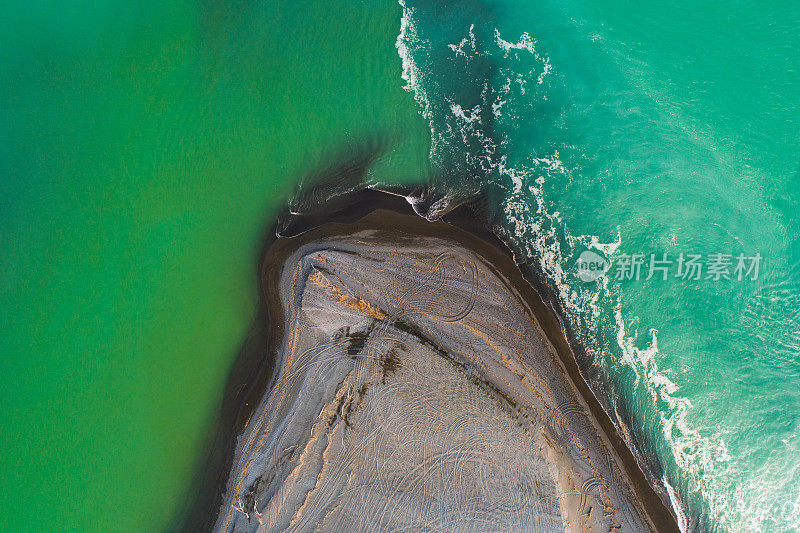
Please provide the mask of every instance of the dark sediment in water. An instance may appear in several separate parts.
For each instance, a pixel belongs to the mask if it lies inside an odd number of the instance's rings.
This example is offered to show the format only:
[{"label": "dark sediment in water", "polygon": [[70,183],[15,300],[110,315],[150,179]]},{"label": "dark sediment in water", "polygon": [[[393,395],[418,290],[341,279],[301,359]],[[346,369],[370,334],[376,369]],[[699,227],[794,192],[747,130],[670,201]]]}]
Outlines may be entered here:
[{"label": "dark sediment in water", "polygon": [[[476,454],[489,478],[504,485],[523,483],[518,472],[527,472],[537,490],[493,492],[498,501],[528,502],[518,508],[539,510],[524,517],[516,511],[492,516],[497,522],[515,518],[520,528],[560,529],[561,520],[598,530],[620,526],[628,530],[677,531],[675,519],[648,481],[581,375],[557,314],[523,276],[506,247],[482,225],[482,216],[467,205],[447,214],[445,221],[429,222],[412,215],[404,198],[368,190],[339,199],[334,213],[317,210],[315,216],[282,218],[277,231],[288,238],[269,238],[262,257],[259,315],[229,378],[218,431],[195,505],[189,510],[182,525],[186,531],[210,530],[216,521],[219,530],[248,530],[265,521],[278,529],[288,525],[359,527],[356,514],[336,506],[336,521],[314,513],[315,505],[325,505],[324,490],[352,493],[353,488],[325,469],[325,465],[348,465],[350,478],[369,485],[369,474],[357,468],[364,460],[349,463],[335,453],[301,477],[285,465],[311,459],[312,428],[327,405],[332,419],[326,438],[345,439],[350,446],[371,446],[371,457],[388,457],[388,451],[364,436],[370,431],[386,432],[373,422],[378,413],[396,418],[403,403],[414,399],[399,394],[385,411],[371,400],[398,383],[426,392],[432,412],[442,412],[442,404],[472,421],[472,432],[442,435],[431,429],[425,438],[442,446],[450,442],[467,455]],[[320,255],[295,296],[312,298],[310,332],[303,335],[309,350],[329,342],[343,349],[325,356],[325,364],[339,365],[342,376],[317,381],[316,408],[290,418],[306,421],[280,436],[270,434],[269,425],[287,424],[284,400],[275,396],[276,390],[309,385],[308,376],[288,375],[283,367],[291,354],[284,326],[293,318],[286,311],[288,294],[278,295],[285,263],[304,246],[316,246]],[[390,253],[405,254],[403,261],[416,261],[425,278],[400,288],[399,273],[415,270],[409,262],[380,279],[373,272]],[[402,298],[377,301],[374,296],[331,300],[331,294],[355,294],[360,286],[386,289]],[[497,468],[496,455],[523,445],[526,461],[508,469]],[[426,504],[416,496],[402,502],[430,515],[447,515],[455,528],[459,515]],[[493,283],[507,288],[494,290],[505,306],[477,311],[474,302],[485,300]],[[467,443],[470,434],[491,436],[490,441],[505,443],[499,448],[477,450]],[[394,513],[383,524],[413,524],[414,517]],[[384,496],[374,491],[360,500],[362,506],[378,506]],[[413,379],[412,367],[433,378],[437,387]],[[346,283],[335,270],[344,266],[360,274]],[[450,290],[432,294],[430,282],[445,279]],[[419,421],[403,418],[407,434],[420,430]],[[309,497],[308,479],[318,479],[317,500]],[[285,458],[278,437],[296,448]],[[417,450],[408,449],[406,462],[422,460]],[[460,490],[474,499],[477,488],[462,484]],[[261,439],[270,443],[267,452],[250,444]],[[467,326],[466,334],[436,329]],[[509,337],[491,321],[517,332]],[[352,367],[360,357],[375,364]],[[356,232],[380,232],[378,238],[368,233],[353,241]],[[319,331],[336,326],[326,341]],[[467,333],[483,340],[464,344]],[[517,312],[505,316],[503,310],[518,304]],[[323,386],[340,380],[347,388]],[[294,503],[285,494],[305,495]],[[256,474],[242,465],[259,464]],[[473,282],[469,264],[478,265]],[[361,266],[347,263],[360,256]],[[323,317],[318,310],[333,305]],[[482,504],[498,508],[489,498]],[[356,306],[360,314],[347,313]]]}]

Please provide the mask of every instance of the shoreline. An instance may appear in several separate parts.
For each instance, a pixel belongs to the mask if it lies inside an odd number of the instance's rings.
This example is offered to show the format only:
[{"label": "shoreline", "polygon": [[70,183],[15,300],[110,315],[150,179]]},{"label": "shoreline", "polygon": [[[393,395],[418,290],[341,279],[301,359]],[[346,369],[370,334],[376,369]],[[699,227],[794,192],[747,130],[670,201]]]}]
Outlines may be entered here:
[{"label": "shoreline", "polygon": [[567,330],[552,299],[537,281],[532,282],[519,266],[513,250],[484,224],[480,211],[467,205],[459,207],[433,223],[415,214],[403,196],[367,189],[330,203],[310,216],[284,214],[280,217],[264,243],[259,261],[259,288],[258,307],[254,323],[231,369],[205,467],[196,477],[194,501],[187,507],[176,528],[183,531],[208,531],[216,521],[232,464],[237,439],[259,401],[269,388],[275,355],[283,335],[281,328],[283,320],[279,299],[268,291],[268,287],[276,287],[285,257],[305,242],[327,235],[351,234],[364,229],[396,229],[426,237],[445,237],[482,256],[514,289],[535,318],[556,355],[564,374],[600,429],[609,450],[613,451],[616,461],[630,481],[644,511],[658,531],[679,531],[677,521],[668,505],[656,490],[581,373]]}]

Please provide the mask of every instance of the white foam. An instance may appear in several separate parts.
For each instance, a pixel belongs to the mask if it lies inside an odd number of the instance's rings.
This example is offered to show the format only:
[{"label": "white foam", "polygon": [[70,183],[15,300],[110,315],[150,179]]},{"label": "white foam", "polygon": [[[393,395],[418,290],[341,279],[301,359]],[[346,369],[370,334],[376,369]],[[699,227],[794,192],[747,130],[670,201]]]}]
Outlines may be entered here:
[{"label": "white foam", "polygon": [[525,50],[532,54],[536,54],[535,46],[535,42],[527,32],[524,32],[516,43],[504,40],[501,36],[499,30],[495,28],[495,39],[498,46],[506,52],[506,58],[509,51],[514,50]]},{"label": "white foam", "polygon": [[[495,42],[504,51],[506,59],[512,50],[518,51],[524,50],[531,54],[537,61],[541,63],[541,71],[537,77],[537,84],[541,85],[544,81],[546,76],[551,72],[552,66],[548,57],[540,55],[537,51],[535,46],[536,44],[535,40],[525,31],[517,42],[511,42],[503,39],[498,29],[495,29]],[[526,80],[518,77],[517,81],[520,85],[522,93],[525,94],[525,89],[524,84]]]},{"label": "white foam", "polygon": [[[514,185],[504,207],[511,230],[508,236],[525,249],[529,256],[537,259],[539,268],[553,284],[562,307],[572,324],[582,325],[589,333],[580,338],[599,366],[614,373],[614,357],[596,342],[599,319],[610,302],[613,307],[616,326],[616,343],[621,351],[621,363],[632,369],[636,377],[634,395],[644,392],[649,397],[652,408],[659,412],[665,440],[678,467],[690,490],[701,494],[708,503],[713,517],[721,523],[733,523],[727,520],[733,506],[725,495],[733,492],[726,482],[716,480],[737,479],[729,476],[731,457],[722,435],[707,432],[702,434],[688,422],[692,402],[679,394],[679,385],[658,369],[659,355],[657,331],[650,330],[650,343],[642,349],[637,347],[637,331],[628,332],[623,319],[622,305],[623,295],[617,286],[612,293],[608,278],[601,278],[597,284],[577,284],[562,267],[569,264],[577,243],[602,252],[611,260],[619,251],[623,238],[618,227],[616,240],[607,243],[592,235],[574,236],[546,198],[545,185],[548,176],[569,176],[557,153],[533,158],[530,168],[502,169]],[[507,58],[513,53],[523,51],[533,55],[537,54],[535,41],[525,32],[517,42],[506,41],[496,30],[495,39]],[[542,69],[536,79],[540,85],[553,68],[548,59],[541,58]],[[529,184],[527,199],[520,185],[522,175]],[[508,79],[520,85],[520,93],[524,94],[525,84],[517,77]],[[681,515],[683,527],[688,527],[686,516]],[[671,487],[671,496],[677,504],[677,496]],[[530,208],[530,199],[535,201],[535,209]],[[714,476],[707,475],[712,471],[717,471]]]},{"label": "white foam", "polygon": [[397,0],[402,9],[402,14],[400,24],[400,30],[395,43],[402,65],[401,77],[405,81],[404,90],[413,93],[414,97],[420,108],[420,114],[428,120],[431,137],[431,143],[429,157],[434,162],[438,160],[438,154],[437,137],[433,121],[433,114],[429,98],[423,86],[423,74],[416,62],[410,50],[430,46],[427,42],[419,37],[416,26],[413,19],[414,9],[407,7],[405,0]]},{"label": "white foam", "polygon": [[[746,524],[753,529],[767,522],[772,504],[757,495],[771,495],[770,487],[780,488],[780,481],[771,481],[769,475],[780,471],[773,461],[766,472],[744,473],[729,452],[721,429],[703,428],[703,433],[690,423],[691,402],[680,394],[680,385],[659,369],[659,361],[665,356],[659,353],[657,330],[649,330],[649,342],[643,349],[637,346],[638,332],[626,326],[621,287],[604,277],[592,283],[578,283],[571,266],[576,253],[584,248],[600,251],[611,261],[619,252],[623,239],[619,227],[614,241],[606,242],[596,235],[575,235],[548,199],[545,189],[550,177],[569,180],[571,170],[564,165],[557,151],[532,157],[526,164],[512,164],[499,151],[506,141],[487,138],[480,128],[482,106],[490,107],[493,114],[513,121],[514,85],[520,85],[519,94],[524,95],[527,81],[535,80],[540,86],[553,69],[550,60],[536,50],[536,40],[524,32],[516,42],[503,39],[499,31],[495,29],[495,43],[505,58],[520,59],[520,54],[533,56],[537,66],[526,73],[508,73],[504,86],[494,90],[485,85],[480,104],[467,108],[461,102],[447,101],[453,118],[446,122],[446,131],[437,131],[433,124],[431,106],[424,88],[426,81],[410,52],[430,45],[418,37],[413,20],[414,11],[398,0],[404,11],[396,46],[402,60],[405,89],[413,93],[422,113],[431,123],[431,156],[435,162],[437,146],[448,139],[477,140],[482,148],[476,153],[463,154],[467,163],[493,172],[506,196],[503,207],[507,221],[504,236],[515,242],[536,264],[541,273],[550,281],[561,306],[595,364],[612,375],[620,373],[620,365],[629,367],[635,375],[635,389],[631,392],[637,399],[644,393],[650,408],[658,412],[665,441],[678,468],[682,486],[692,493],[700,494],[707,503],[712,519],[729,527]],[[620,351],[616,356],[598,341],[603,314],[616,326],[616,345]],[[475,27],[471,24],[467,38],[448,46],[458,58],[479,53],[475,41]],[[686,531],[689,525],[676,491],[664,478],[665,486],[678,515],[682,530]],[[424,214],[434,216],[453,200],[446,194]],[[799,498],[784,515],[800,519],[800,502]],[[739,488],[732,485],[736,479],[745,480]],[[418,199],[407,199],[417,208]],[[623,427],[623,432],[630,442],[630,433]]]},{"label": "white foam", "polygon": [[471,24],[468,33],[468,37],[463,39],[457,44],[448,44],[448,47],[454,52],[456,56],[461,56],[468,59],[470,57],[464,49],[465,46],[469,45],[470,49],[472,55],[478,55],[479,53],[477,49],[476,39],[474,31],[474,24]]},{"label": "white foam", "polygon": [[466,123],[469,124],[476,122],[480,123],[480,118],[481,106],[479,105],[474,106],[472,109],[464,110],[461,105],[455,103],[451,103],[450,108],[452,112],[455,116],[459,118]]},{"label": "white foam", "polygon": [[680,502],[674,489],[669,483],[666,476],[662,476],[662,482],[666,489],[673,509],[678,519],[678,523],[681,533],[686,533],[688,530],[688,520]]},{"label": "white foam", "polygon": [[396,40],[395,45],[402,62],[402,78],[406,83],[403,89],[414,93],[414,97],[420,106],[422,115],[430,120],[432,114],[429,101],[420,81],[420,71],[409,49],[410,46],[420,46],[425,44],[419,37],[412,18],[414,10],[407,7],[404,0],[398,0],[403,10],[401,19],[400,32]]}]

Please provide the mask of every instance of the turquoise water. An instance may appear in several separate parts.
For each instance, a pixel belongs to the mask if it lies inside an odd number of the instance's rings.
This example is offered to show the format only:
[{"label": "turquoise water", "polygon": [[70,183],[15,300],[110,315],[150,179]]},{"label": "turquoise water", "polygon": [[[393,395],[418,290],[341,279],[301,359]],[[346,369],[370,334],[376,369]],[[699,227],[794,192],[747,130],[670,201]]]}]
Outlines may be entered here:
[{"label": "turquoise water", "polygon": [[[796,230],[800,217],[800,173],[796,157],[800,144],[800,46],[800,5],[782,1],[766,7],[754,2],[714,3],[540,2],[533,5],[501,0],[452,6],[434,2],[401,0],[404,15],[398,47],[408,88],[431,126],[431,158],[437,170],[432,196],[417,206],[428,217],[482,191],[488,196],[500,231],[527,253],[532,268],[542,275],[566,312],[572,330],[586,348],[586,373],[680,512],[683,529],[718,531],[796,531],[800,520],[800,248]],[[577,277],[576,260],[589,249],[610,263],[610,270],[600,280],[585,282]],[[679,255],[699,254],[706,269],[698,280],[676,275]],[[641,279],[615,279],[626,257],[640,253],[647,257]],[[646,280],[650,254],[675,261],[665,281],[660,274]],[[759,272],[739,279],[734,270],[740,253],[750,266],[759,253]],[[709,271],[712,254],[722,254],[718,267],[730,280]]]},{"label": "turquoise water", "polygon": [[[148,531],[168,529],[187,502],[193,474],[202,461],[229,367],[253,316],[256,259],[263,232],[298,180],[351,150],[378,145],[383,154],[368,171],[372,183],[393,184],[429,179],[431,195],[415,207],[431,218],[460,201],[483,195],[500,231],[518,246],[557,298],[582,346],[586,374],[681,514],[686,530],[794,532],[800,522],[800,168],[800,6],[793,2],[652,2],[645,5],[609,0],[444,2],[423,0],[342,2],[107,2],[4,3],[0,10],[0,299],[3,389],[0,398],[0,527],[9,531]],[[615,270],[629,254],[726,254],[764,257],[757,279],[615,279]],[[576,261],[588,249],[612,265],[606,277],[585,283],[577,276]]]}]

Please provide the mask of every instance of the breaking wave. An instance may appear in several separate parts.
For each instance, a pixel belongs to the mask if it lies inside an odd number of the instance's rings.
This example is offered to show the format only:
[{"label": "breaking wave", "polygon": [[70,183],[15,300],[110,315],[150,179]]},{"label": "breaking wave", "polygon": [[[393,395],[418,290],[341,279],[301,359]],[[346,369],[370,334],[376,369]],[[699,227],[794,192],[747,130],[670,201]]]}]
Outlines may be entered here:
[{"label": "breaking wave", "polygon": [[[622,253],[625,236],[617,226],[615,239],[577,232],[562,214],[552,192],[563,183],[570,183],[582,169],[577,162],[586,157],[575,144],[549,142],[523,154],[516,139],[524,128],[536,128],[536,107],[563,89],[557,66],[527,31],[510,38],[488,20],[460,18],[461,34],[445,42],[426,34],[430,14],[399,0],[402,10],[401,28],[395,44],[401,59],[406,90],[413,94],[431,128],[431,161],[439,172],[427,193],[431,197],[410,199],[419,214],[433,220],[466,196],[484,193],[497,200],[496,231],[525,255],[531,267],[543,278],[556,298],[585,353],[585,374],[606,408],[642,462],[647,463],[666,500],[672,503],[683,530],[702,528],[733,530],[745,523],[750,527],[764,527],[766,516],[732,484],[742,477],[741,466],[734,464],[722,429],[695,426],[692,402],[681,394],[682,383],[660,367],[666,356],[659,351],[658,330],[639,331],[640,319],[625,312],[626,295],[617,281],[603,277],[592,283],[581,283],[572,267],[581,251],[594,250],[612,262]],[[770,494],[766,476],[744,476],[753,486],[745,490],[751,494]],[[636,429],[636,421],[646,417],[657,421],[652,434]],[[799,499],[784,517],[798,516]]]}]

